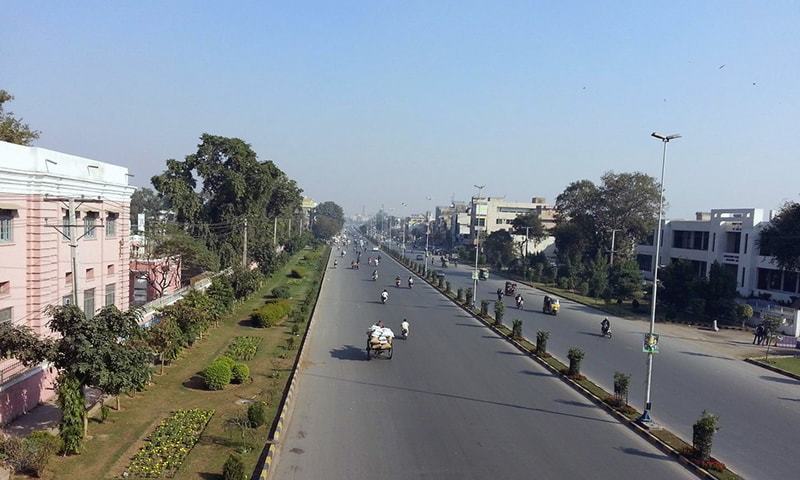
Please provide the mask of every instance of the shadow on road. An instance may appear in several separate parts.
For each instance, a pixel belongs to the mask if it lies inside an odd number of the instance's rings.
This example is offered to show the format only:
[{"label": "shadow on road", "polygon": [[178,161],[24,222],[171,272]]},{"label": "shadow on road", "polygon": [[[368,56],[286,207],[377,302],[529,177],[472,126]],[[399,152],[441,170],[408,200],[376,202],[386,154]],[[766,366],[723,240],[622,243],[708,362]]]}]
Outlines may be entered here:
[{"label": "shadow on road", "polygon": [[795,380],[790,378],[770,376],[763,375],[759,377],[762,379],[779,383],[794,385],[800,385],[800,381]]},{"label": "shadow on road", "polygon": [[594,404],[582,402],[571,400],[556,399],[555,402],[567,405],[586,408],[597,408]]},{"label": "shadow on road", "polygon": [[461,323],[457,323],[454,325],[468,327],[481,328],[485,328],[485,326],[481,324],[475,324]]},{"label": "shadow on road", "polygon": [[349,383],[371,387],[375,387],[428,395],[498,406],[521,410],[575,418],[596,422],[618,425],[617,421],[600,418],[562,412],[517,404],[484,399],[449,393],[431,391],[407,387],[403,387],[348,379],[306,372],[305,375],[323,379]]},{"label": "shadow on road", "polygon": [[546,372],[537,372],[529,370],[521,370],[519,373],[532,376],[547,377],[554,377],[554,375]]},{"label": "shadow on road", "polygon": [[781,397],[777,397],[781,400],[796,402],[800,402],[800,398],[795,398]]},{"label": "shadow on road", "polygon": [[331,357],[342,360],[367,361],[365,349],[351,345],[346,345],[339,348],[332,349],[330,352]]},{"label": "shadow on road", "polygon": [[719,356],[701,353],[696,352],[684,351],[683,351],[679,353],[682,353],[688,355],[700,357],[705,357],[721,359],[726,360],[735,361],[735,359],[728,357]]},{"label": "shadow on road", "polygon": [[663,460],[672,461],[672,458],[664,454],[659,454],[647,452],[641,450],[636,448],[624,447],[618,447],[615,449],[627,454],[632,455],[653,459],[659,460]]}]

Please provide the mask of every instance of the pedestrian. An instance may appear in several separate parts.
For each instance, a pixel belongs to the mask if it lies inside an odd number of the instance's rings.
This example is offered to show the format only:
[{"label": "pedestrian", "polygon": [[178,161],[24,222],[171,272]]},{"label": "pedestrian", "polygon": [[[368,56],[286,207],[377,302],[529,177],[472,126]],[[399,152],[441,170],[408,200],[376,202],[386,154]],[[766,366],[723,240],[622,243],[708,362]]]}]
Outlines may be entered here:
[{"label": "pedestrian", "polygon": [[754,334],[754,338],[752,343],[754,344],[758,343],[760,346],[761,342],[761,339],[763,331],[763,329],[762,325],[758,325],[755,329]]}]

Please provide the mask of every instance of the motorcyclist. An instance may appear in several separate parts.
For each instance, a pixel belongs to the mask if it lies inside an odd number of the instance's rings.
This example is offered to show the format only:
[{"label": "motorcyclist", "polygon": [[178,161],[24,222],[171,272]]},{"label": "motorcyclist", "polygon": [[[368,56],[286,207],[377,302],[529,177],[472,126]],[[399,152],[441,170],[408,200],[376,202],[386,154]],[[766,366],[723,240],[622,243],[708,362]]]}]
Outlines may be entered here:
[{"label": "motorcyclist", "polygon": [[501,289],[499,287],[496,292],[498,302],[501,302],[503,298],[503,293]]},{"label": "motorcyclist", "polygon": [[388,293],[386,289],[384,289],[381,294],[381,299],[382,303],[385,303],[388,299]]},{"label": "motorcyclist", "polygon": [[610,330],[610,323],[609,319],[606,317],[602,320],[601,325],[601,329],[602,333],[604,336],[608,334]]},{"label": "motorcyclist", "polygon": [[409,276],[408,281],[408,287],[411,288],[413,287],[414,282],[413,277]]},{"label": "motorcyclist", "polygon": [[395,284],[397,288],[399,288],[401,284],[401,280],[399,276],[396,276],[395,280]]},{"label": "motorcyclist", "polygon": [[335,259],[333,263],[334,268],[336,268],[338,265],[338,260]]},{"label": "motorcyclist", "polygon": [[378,273],[377,269],[373,271],[372,276],[373,281],[377,281],[378,277]]},{"label": "motorcyclist", "polygon": [[523,307],[524,301],[523,296],[522,298],[521,294],[517,294],[516,299],[516,305],[518,309],[521,309]]},{"label": "motorcyclist", "polygon": [[401,324],[401,334],[405,339],[409,334],[409,326],[410,328],[408,321],[404,318],[402,323]]}]

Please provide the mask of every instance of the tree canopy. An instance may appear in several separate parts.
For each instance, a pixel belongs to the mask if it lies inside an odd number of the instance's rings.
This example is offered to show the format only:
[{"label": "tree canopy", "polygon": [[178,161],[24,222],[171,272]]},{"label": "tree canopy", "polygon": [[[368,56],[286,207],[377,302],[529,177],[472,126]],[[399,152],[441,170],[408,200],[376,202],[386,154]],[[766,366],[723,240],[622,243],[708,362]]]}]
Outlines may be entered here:
[{"label": "tree canopy", "polygon": [[344,225],[344,213],[342,208],[334,202],[330,201],[326,201],[319,204],[315,209],[314,216],[313,230],[316,237],[324,239],[328,239],[334,236],[340,232]]},{"label": "tree canopy", "polygon": [[513,248],[513,239],[507,230],[498,230],[490,234],[486,239],[483,245],[483,248],[488,262],[492,264],[497,265],[501,268],[509,264],[514,257]]},{"label": "tree canopy", "polygon": [[21,145],[30,145],[33,141],[38,139],[41,132],[30,128],[21,118],[17,118],[13,112],[5,110],[4,104],[13,100],[15,97],[5,90],[0,89],[0,141],[4,141]]},{"label": "tree canopy", "polygon": [[794,202],[788,202],[760,233],[758,243],[762,255],[773,257],[773,263],[781,269],[792,270],[800,270],[800,203]]}]

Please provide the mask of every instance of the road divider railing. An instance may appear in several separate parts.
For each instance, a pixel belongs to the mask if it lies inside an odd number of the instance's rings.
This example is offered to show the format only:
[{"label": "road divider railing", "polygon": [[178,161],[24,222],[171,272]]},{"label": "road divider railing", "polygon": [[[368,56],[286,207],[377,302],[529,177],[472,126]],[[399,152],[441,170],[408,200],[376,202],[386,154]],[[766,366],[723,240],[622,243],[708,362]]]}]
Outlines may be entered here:
[{"label": "road divider railing", "polygon": [[[511,327],[502,323],[506,307],[495,301],[495,317],[490,316],[488,303],[481,302],[477,311],[472,304],[472,288],[465,290],[459,288],[453,294],[449,283],[430,273],[425,276],[423,266],[392,249],[385,249],[387,253],[398,263],[416,275],[486,326],[566,383],[663,452],[675,459],[682,465],[701,478],[712,480],[736,480],[742,478],[718,460],[710,456],[710,438],[716,430],[715,424],[707,434],[708,448],[699,453],[696,446],[688,443],[665,428],[645,428],[637,422],[642,413],[627,403],[627,384],[629,376],[618,371],[615,375],[615,393],[610,393],[581,374],[579,366],[584,357],[583,351],[578,347],[572,347],[569,353],[570,365],[566,365],[547,352],[546,344],[550,335],[548,331],[538,331],[535,344],[522,335],[522,321],[513,320]],[[695,432],[702,431],[710,416],[705,411],[693,428]]]}]

